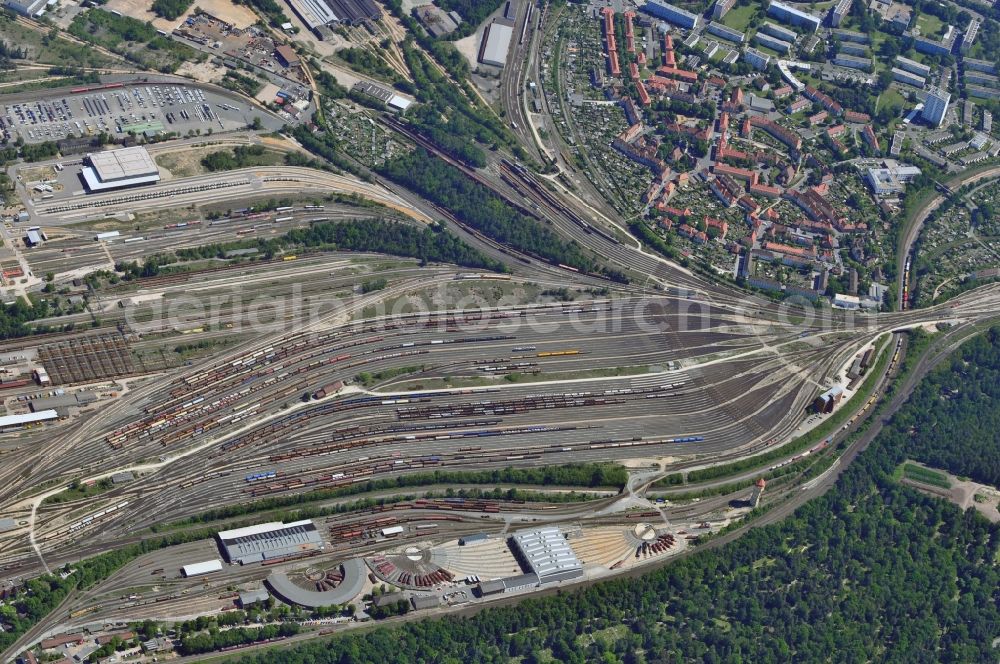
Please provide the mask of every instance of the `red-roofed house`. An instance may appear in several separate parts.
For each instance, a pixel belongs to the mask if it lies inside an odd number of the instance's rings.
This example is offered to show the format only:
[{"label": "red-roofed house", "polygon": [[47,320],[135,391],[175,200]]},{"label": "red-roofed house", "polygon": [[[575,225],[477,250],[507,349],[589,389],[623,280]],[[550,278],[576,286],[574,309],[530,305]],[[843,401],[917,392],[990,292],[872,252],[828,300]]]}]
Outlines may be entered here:
[{"label": "red-roofed house", "polygon": [[866,125],[862,131],[862,136],[867,144],[874,150],[878,152],[880,148],[878,140],[871,125]]},{"label": "red-roofed house", "polygon": [[821,111],[809,117],[809,122],[812,127],[824,121],[829,117],[829,113],[826,111]]},{"label": "red-roofed house", "polygon": [[711,217],[706,215],[704,219],[706,226],[710,229],[715,229],[718,233],[718,237],[725,239],[728,232],[728,224],[726,221]]},{"label": "red-roofed house", "polygon": [[757,175],[752,171],[745,169],[716,163],[713,169],[716,174],[721,174],[751,182],[756,182]]},{"label": "red-roofed house", "polygon": [[691,83],[697,82],[697,73],[669,66],[663,66],[658,68],[656,73],[661,76],[668,78],[675,79]]},{"label": "red-roofed house", "polygon": [[783,192],[782,188],[759,183],[751,185],[750,190],[751,194],[764,196],[770,198],[779,198]]}]

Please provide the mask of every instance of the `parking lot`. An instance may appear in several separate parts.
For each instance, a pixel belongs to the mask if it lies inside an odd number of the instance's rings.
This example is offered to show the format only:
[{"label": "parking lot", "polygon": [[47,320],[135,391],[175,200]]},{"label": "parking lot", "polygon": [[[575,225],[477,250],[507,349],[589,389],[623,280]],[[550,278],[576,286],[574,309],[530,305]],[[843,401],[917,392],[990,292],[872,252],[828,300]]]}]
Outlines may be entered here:
[{"label": "parking lot", "polygon": [[96,89],[86,92],[65,91],[59,96],[16,103],[12,102],[3,105],[0,126],[13,140],[20,136],[27,144],[107,133],[119,140],[130,134],[153,136],[161,132],[172,132],[182,135],[239,129],[250,123],[255,115],[263,115],[232,98],[193,85],[161,84],[124,84],[114,88]]}]

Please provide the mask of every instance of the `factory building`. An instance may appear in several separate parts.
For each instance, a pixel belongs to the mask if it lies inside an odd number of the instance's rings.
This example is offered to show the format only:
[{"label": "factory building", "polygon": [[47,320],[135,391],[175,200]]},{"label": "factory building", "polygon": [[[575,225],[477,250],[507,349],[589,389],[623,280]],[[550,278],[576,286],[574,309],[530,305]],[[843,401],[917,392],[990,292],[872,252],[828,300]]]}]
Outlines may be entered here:
[{"label": "factory building", "polygon": [[654,16],[688,29],[694,29],[698,27],[700,19],[698,15],[668,3],[663,0],[648,0],[642,9],[646,12]]},{"label": "factory building", "polygon": [[160,178],[158,168],[144,147],[130,147],[86,155],[81,173],[88,192],[96,192],[158,182]]},{"label": "factory building", "polygon": [[311,519],[288,523],[272,522],[226,531],[220,531],[216,536],[228,562],[243,564],[264,561],[323,549],[323,544],[319,533]]},{"label": "factory building", "polygon": [[505,66],[513,31],[513,23],[505,19],[496,19],[487,28],[484,33],[478,57],[479,62],[492,66],[501,67]]},{"label": "factory building", "polygon": [[337,18],[337,22],[352,25],[358,25],[366,21],[376,21],[382,18],[381,9],[371,0],[324,0]]},{"label": "factory building", "polygon": [[[844,394],[844,390],[841,386],[837,385],[817,397],[813,403],[814,411],[821,413],[831,413],[840,402]],[[836,294],[833,300],[833,306],[848,309],[855,309],[859,308],[859,299],[855,296]]]},{"label": "factory building", "polygon": [[922,118],[930,123],[933,127],[940,127],[945,118],[950,100],[950,93],[937,87],[929,88],[922,112]]},{"label": "factory building", "polygon": [[222,563],[217,559],[186,565],[181,568],[182,573],[184,577],[191,577],[223,570]]},{"label": "factory building", "polygon": [[399,95],[393,91],[366,81],[358,81],[352,88],[352,90],[382,102],[390,110],[401,113],[405,111],[412,103],[410,100]]},{"label": "factory building", "polygon": [[539,578],[535,573],[530,573],[481,582],[479,583],[478,589],[481,596],[485,596],[497,594],[521,591],[537,587],[539,584]]},{"label": "factory building", "polygon": [[902,56],[897,56],[895,62],[900,69],[910,72],[924,78],[928,77],[930,75],[931,71],[930,67],[921,63]]},{"label": "factory building", "polygon": [[776,0],[772,0],[768,9],[767,14],[782,22],[795,26],[801,27],[814,32],[819,28],[822,23],[822,18],[801,10],[793,6],[782,3]]},{"label": "factory building", "polygon": [[894,67],[891,71],[893,76],[893,80],[899,82],[913,86],[922,89],[925,84],[925,79],[919,75]]},{"label": "factory building", "polygon": [[330,24],[338,22],[338,18],[332,11],[324,0],[287,0],[290,6],[308,28],[318,34],[321,34],[320,29]]},{"label": "factory building", "polygon": [[287,0],[291,8],[299,17],[313,32],[322,37],[325,26],[340,24],[357,25],[367,21],[377,21],[383,16],[380,8],[371,0]]},{"label": "factory building", "polygon": [[831,10],[830,15],[830,23],[832,27],[839,27],[845,17],[849,14],[852,3],[852,0],[839,0]]},{"label": "factory building", "polygon": [[553,526],[530,531],[517,532],[511,539],[515,550],[521,563],[533,573],[537,575],[540,584],[549,583],[577,578],[583,575],[582,565],[567,542],[565,537],[559,528]]},{"label": "factory building", "polygon": [[288,67],[298,66],[300,63],[300,59],[298,55],[290,45],[282,44],[275,49],[275,56],[283,66]]},{"label": "factory building", "polygon": [[446,13],[441,9],[432,4],[426,4],[415,7],[412,13],[417,19],[432,36],[436,38],[442,37],[456,30],[462,22],[461,17],[454,11]]},{"label": "factory building", "polygon": [[45,11],[47,4],[47,0],[5,0],[4,5],[7,9],[24,16],[33,17],[41,16]]},{"label": "factory building", "polygon": [[238,605],[244,609],[254,604],[267,602],[270,596],[265,587],[251,590],[238,592]]},{"label": "factory building", "polygon": [[57,419],[58,415],[55,409],[41,411],[23,414],[0,416],[0,431],[32,425],[45,421]]},{"label": "factory building", "polygon": [[98,399],[93,392],[82,391],[70,394],[65,394],[49,397],[43,397],[32,399],[29,403],[29,409],[33,412],[43,412],[49,410],[54,410],[60,408],[77,407],[86,405],[94,402]]}]

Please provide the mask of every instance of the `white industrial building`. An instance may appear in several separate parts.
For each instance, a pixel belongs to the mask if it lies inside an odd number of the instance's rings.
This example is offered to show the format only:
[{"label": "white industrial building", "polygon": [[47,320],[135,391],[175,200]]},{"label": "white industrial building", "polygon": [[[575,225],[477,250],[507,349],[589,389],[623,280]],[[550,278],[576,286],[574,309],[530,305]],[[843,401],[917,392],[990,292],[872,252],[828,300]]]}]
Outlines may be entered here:
[{"label": "white industrial building", "polygon": [[225,556],[229,562],[243,564],[291,556],[323,549],[323,543],[315,524],[309,519],[286,524],[279,522],[272,522],[226,531],[220,531],[217,536]]},{"label": "white industrial building", "polygon": [[13,415],[0,416],[0,430],[34,424],[58,418],[56,410],[52,409],[48,409],[37,412]]},{"label": "white industrial building", "polygon": [[35,17],[43,15],[49,3],[49,0],[6,0],[3,4],[6,8],[19,14],[30,17]]},{"label": "white industrial building", "polygon": [[553,526],[514,534],[512,541],[522,563],[536,575],[541,584],[577,578],[583,575],[582,565],[559,528]]},{"label": "white industrial building", "polygon": [[[860,300],[857,296],[853,296],[844,294],[835,294],[832,301],[832,306],[836,308],[855,310],[860,308]],[[825,393],[823,396],[831,395],[832,397],[835,390],[839,390],[839,394],[844,391],[838,386]]]},{"label": "white industrial building", "polygon": [[191,577],[222,570],[222,564],[219,559],[212,560],[186,565],[182,567],[182,572],[185,577]]},{"label": "white industrial building", "polygon": [[89,154],[85,156],[85,164],[82,169],[82,175],[88,190],[94,192],[157,182],[161,179],[157,166],[144,147],[132,147]]},{"label": "white industrial building", "polygon": [[505,66],[513,31],[513,23],[504,19],[496,19],[485,30],[479,53],[479,62],[488,65],[499,67]]}]

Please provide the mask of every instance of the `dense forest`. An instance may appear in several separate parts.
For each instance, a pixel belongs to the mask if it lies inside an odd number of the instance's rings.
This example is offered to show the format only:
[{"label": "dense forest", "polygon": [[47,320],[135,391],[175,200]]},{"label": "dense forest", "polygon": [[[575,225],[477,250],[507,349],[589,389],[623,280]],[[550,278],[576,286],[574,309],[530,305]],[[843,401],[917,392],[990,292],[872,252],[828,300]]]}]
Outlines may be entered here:
[{"label": "dense forest", "polygon": [[273,153],[269,153],[262,145],[238,145],[232,151],[222,150],[210,153],[200,160],[202,165],[210,172],[225,171],[255,166],[270,165],[273,161]]},{"label": "dense forest", "polygon": [[191,5],[194,0],[154,0],[151,7],[152,11],[159,16],[170,20],[174,20],[184,14]]},{"label": "dense forest", "polygon": [[516,143],[498,116],[488,110],[476,105],[471,101],[477,97],[466,79],[460,78],[456,85],[443,75],[413,44],[405,43],[401,46],[406,63],[412,74],[418,100],[422,103],[407,113],[406,118],[419,132],[427,136],[436,144],[453,156],[477,167],[486,165],[485,153],[476,143],[488,146],[510,145],[517,155],[523,155],[522,151],[514,147]]},{"label": "dense forest", "polygon": [[[996,395],[1000,356],[1000,331],[995,330],[962,348],[952,363],[928,377],[901,412],[847,470],[830,492],[807,504],[782,523],[753,529],[731,545],[702,552],[636,579],[612,580],[575,592],[484,611],[470,618],[429,620],[242,657],[243,663],[414,662],[604,661],[609,662],[976,662],[997,661],[997,650],[991,646],[1000,617],[996,594],[1000,578],[995,562],[1000,551],[1000,529],[971,511],[963,513],[946,501],[926,496],[892,481],[892,471],[905,457],[927,460],[932,444],[921,441],[922,432],[909,429],[915,417],[933,418],[952,434],[940,437],[936,446],[955,449],[937,462],[947,465],[968,458],[969,474],[984,472],[975,462],[997,452],[999,430],[980,428],[982,414],[1000,410]],[[941,393],[955,380],[971,398],[949,398]],[[970,436],[956,436],[968,424]]]},{"label": "dense forest", "polygon": [[546,259],[587,271],[595,270],[596,264],[576,242],[567,242],[535,220],[518,212],[484,186],[468,178],[456,168],[418,147],[416,151],[401,156],[386,164],[382,171],[388,177],[453,212],[458,219],[491,237],[518,250],[533,253]]},{"label": "dense forest", "polygon": [[1000,397],[1000,364],[997,360],[997,349],[1000,345],[1000,328],[996,328],[965,344],[961,353],[952,357],[950,362],[939,367],[918,386],[911,398],[911,404],[923,406],[905,409],[897,415],[892,430],[883,435],[888,446],[908,449],[911,457],[936,467],[1000,488]]}]

